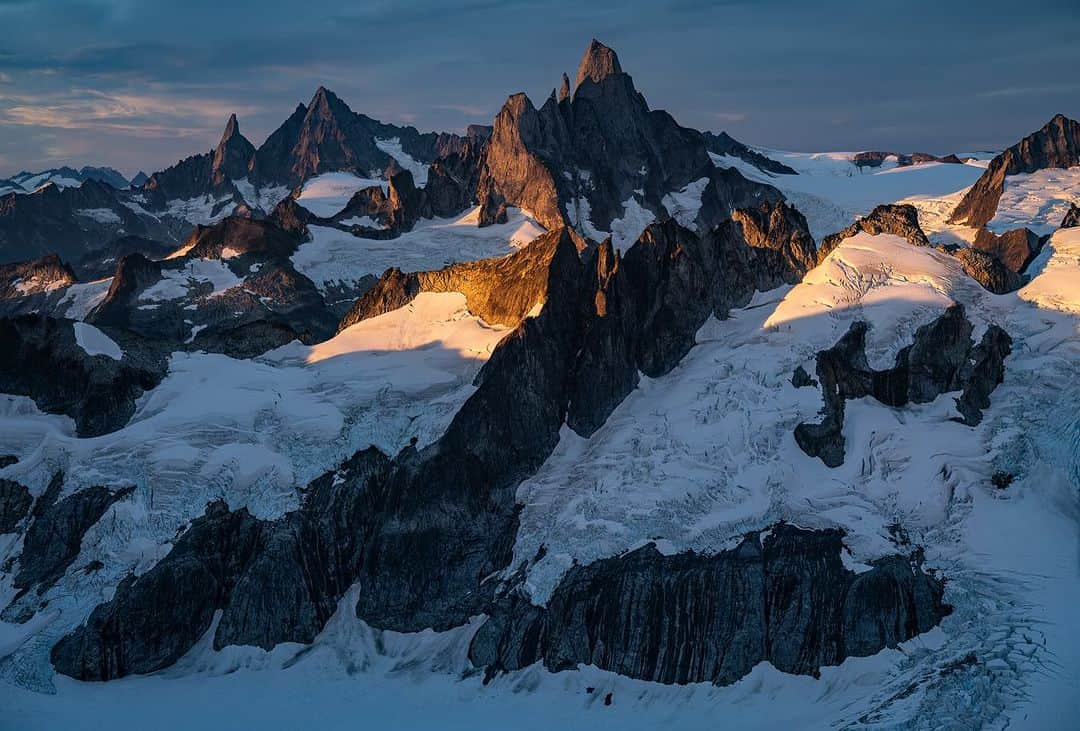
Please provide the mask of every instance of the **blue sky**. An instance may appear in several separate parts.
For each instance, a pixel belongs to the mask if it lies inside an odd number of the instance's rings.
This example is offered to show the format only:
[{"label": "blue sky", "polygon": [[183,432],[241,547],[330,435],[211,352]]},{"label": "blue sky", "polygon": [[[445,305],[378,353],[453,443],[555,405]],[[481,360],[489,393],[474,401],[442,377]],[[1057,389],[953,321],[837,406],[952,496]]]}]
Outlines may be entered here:
[{"label": "blue sky", "polygon": [[329,2],[159,2],[155,0],[0,0],[0,176],[62,164],[111,164],[126,172],[158,169],[214,145],[230,112],[237,112],[243,132],[257,144],[322,83],[339,94],[354,109],[388,122],[411,123],[421,129],[459,130],[471,122],[489,123],[508,94],[523,90],[539,103],[575,67],[591,36],[613,47],[652,107],[668,109],[681,123],[701,129],[725,130],[746,142],[794,150],[886,149],[943,153],[1006,146],[1058,113],[1080,117],[1080,4],[1073,0],[891,2],[852,0],[812,3],[789,0],[694,0],[499,2],[488,0]]}]

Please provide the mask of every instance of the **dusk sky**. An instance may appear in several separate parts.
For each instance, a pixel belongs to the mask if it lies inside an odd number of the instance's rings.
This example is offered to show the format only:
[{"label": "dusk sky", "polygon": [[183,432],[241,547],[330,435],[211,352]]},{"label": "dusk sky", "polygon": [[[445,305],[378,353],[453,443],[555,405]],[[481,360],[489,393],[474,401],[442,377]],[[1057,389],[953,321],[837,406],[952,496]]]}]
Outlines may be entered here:
[{"label": "dusk sky", "polygon": [[412,124],[422,130],[460,130],[470,122],[489,123],[509,93],[525,90],[538,105],[577,63],[591,36],[613,47],[652,107],[668,109],[682,124],[701,129],[725,130],[744,142],[792,150],[924,150],[935,153],[1002,148],[1045,123],[1056,112],[1080,117],[1080,4],[1073,0],[889,2],[858,0],[818,3],[778,0],[709,2],[701,0],[499,2],[495,0],[248,3],[196,0],[157,2],[149,0],[0,0],[0,176],[65,164],[107,164],[130,175],[140,168],[150,172],[214,146],[230,111],[238,115],[243,133],[257,145],[322,83],[356,110],[387,122]]}]

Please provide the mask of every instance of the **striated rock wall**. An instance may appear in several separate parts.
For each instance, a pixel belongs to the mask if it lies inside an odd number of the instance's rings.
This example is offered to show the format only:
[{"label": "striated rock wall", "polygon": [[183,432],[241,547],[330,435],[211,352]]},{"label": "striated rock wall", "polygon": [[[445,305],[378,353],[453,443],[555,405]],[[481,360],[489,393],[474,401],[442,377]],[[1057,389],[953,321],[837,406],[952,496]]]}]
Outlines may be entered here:
[{"label": "striated rock wall", "polygon": [[842,533],[836,530],[808,531],[780,523],[765,535],[751,534],[737,548],[712,555],[689,553],[662,555],[653,544],[620,556],[569,569],[545,607],[536,607],[514,589],[496,603],[470,645],[470,660],[490,673],[515,670],[540,662],[552,672],[589,664],[630,677],[665,683],[711,682],[722,685],[737,681],[763,660],[786,672],[814,675],[821,666],[837,664],[847,657],[872,654],[933,628],[949,611],[942,601],[943,583],[901,555],[883,558],[861,575],[846,569],[841,562]]}]

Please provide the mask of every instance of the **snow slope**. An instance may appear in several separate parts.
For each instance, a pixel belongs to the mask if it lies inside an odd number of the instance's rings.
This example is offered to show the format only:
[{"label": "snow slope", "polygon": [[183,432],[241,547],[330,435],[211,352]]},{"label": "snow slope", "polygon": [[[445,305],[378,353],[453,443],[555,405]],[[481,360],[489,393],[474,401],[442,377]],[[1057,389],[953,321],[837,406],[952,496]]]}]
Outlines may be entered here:
[{"label": "snow slope", "polygon": [[991,230],[999,234],[1010,229],[1026,226],[1039,235],[1049,234],[1058,228],[1072,204],[1080,205],[1080,166],[1067,169],[1048,169],[1029,174],[1006,176],[1003,193],[995,216],[986,226]]},{"label": "snow slope", "polygon": [[312,239],[301,245],[291,258],[294,267],[322,289],[339,282],[355,283],[367,276],[380,276],[388,267],[397,266],[406,272],[437,269],[454,262],[467,261],[510,253],[531,241],[545,230],[526,212],[515,208],[508,209],[508,222],[480,228],[477,224],[479,208],[456,218],[421,220],[412,230],[393,239],[381,240],[361,238],[337,229],[314,225],[308,226]]},{"label": "snow slope", "polygon": [[[474,625],[442,633],[383,634],[354,619],[351,593],[312,647],[211,649],[208,638],[173,669],[99,685],[54,678],[44,659],[52,643],[103,598],[130,567],[142,572],[159,558],[168,539],[213,496],[271,518],[295,506],[295,488],[370,442],[393,454],[416,435],[423,444],[437,437],[472,390],[472,377],[505,332],[469,316],[461,294],[423,294],[407,307],[355,325],[323,344],[289,344],[251,362],[204,354],[174,354],[166,381],[140,401],[132,423],[114,434],[80,441],[67,418],[41,414],[28,399],[0,396],[0,443],[24,459],[0,474],[26,483],[37,495],[57,466],[67,469],[74,485],[137,483],[134,499],[116,504],[85,537],[78,565],[99,557],[107,568],[90,576],[75,570],[49,592],[50,609],[25,626],[0,624],[0,707],[14,728],[116,728],[121,722],[147,728],[303,727],[354,728],[359,721],[394,728],[716,728],[720,719],[735,728],[1072,728],[1080,710],[1080,642],[1074,629],[1080,577],[1080,230],[1056,231],[1031,268],[1031,283],[1009,295],[992,295],[966,276],[954,257],[892,237],[861,234],[845,240],[798,285],[760,294],[725,321],[710,320],[698,333],[697,345],[671,374],[643,381],[589,440],[564,429],[554,454],[518,491],[521,525],[512,566],[547,550],[527,574],[530,597],[542,604],[571,563],[611,556],[653,540],[663,551],[712,551],[733,546],[744,533],[783,519],[806,527],[843,527],[852,568],[898,550],[898,524],[947,580],[946,599],[956,608],[940,627],[895,649],[823,669],[819,679],[781,674],[765,662],[732,687],[662,685],[635,681],[588,667],[555,675],[536,666],[483,683],[465,660]],[[869,398],[847,403],[845,464],[833,470],[799,451],[791,432],[800,421],[815,420],[822,403],[818,389],[792,387],[789,376],[798,364],[813,372],[815,352],[833,344],[857,318],[869,320],[868,359],[879,369],[953,301],[964,303],[978,339],[988,322],[1001,325],[1015,340],[1004,378],[977,428],[954,423],[953,395],[895,410]],[[912,201],[933,241],[965,242],[974,232],[944,222],[981,167],[931,164],[858,173],[845,156],[766,153],[804,174],[757,178],[779,187],[808,215],[816,237],[838,230],[879,202]],[[323,287],[395,266],[411,271],[511,251],[542,231],[524,212],[512,210],[509,224],[479,229],[474,216],[424,223],[396,240],[375,242],[317,226],[293,259],[297,267]],[[1054,222],[1045,202],[1072,184],[1057,177],[1055,185],[1019,181],[998,214]],[[69,289],[73,312],[100,294],[96,283]],[[668,206],[689,216],[695,193],[691,185]],[[990,483],[996,470],[1016,476],[1004,491]],[[623,235],[641,218],[628,202]],[[0,582],[0,603],[7,603],[11,587]],[[13,548],[0,536],[0,559]]]},{"label": "snow slope", "polygon": [[104,355],[117,360],[121,360],[123,355],[121,348],[110,338],[97,328],[92,325],[82,322],[75,322],[73,326],[77,344],[89,355]]},{"label": "snow slope", "polygon": [[374,186],[381,186],[386,190],[387,181],[376,178],[363,178],[349,172],[332,172],[312,177],[304,183],[297,200],[305,208],[320,217],[331,217],[343,209],[354,194],[361,189]]},{"label": "snow slope", "polygon": [[770,175],[736,157],[709,154],[717,166],[735,168],[747,178],[775,186],[806,216],[812,236],[819,242],[824,236],[840,231],[859,217],[867,214],[877,205],[914,197],[934,197],[953,193],[971,186],[983,173],[981,164],[952,164],[931,162],[902,167],[884,165],[878,168],[860,168],[851,161],[852,153],[792,153],[761,149],[762,153],[797,170],[799,175]]},{"label": "snow slope", "polygon": [[[467,312],[464,295],[423,293],[405,308],[356,324],[326,342],[310,347],[294,342],[255,360],[237,360],[218,354],[174,353],[163,383],[138,401],[135,413],[124,428],[98,438],[78,439],[69,418],[41,414],[26,397],[0,396],[0,445],[22,459],[4,473],[39,494],[57,468],[66,471],[65,492],[99,484],[108,486],[137,485],[133,497],[118,504],[85,536],[79,566],[98,558],[106,567],[91,576],[73,570],[49,591],[50,607],[62,615],[20,651],[28,654],[22,662],[48,678],[47,653],[40,655],[41,643],[50,643],[83,619],[126,572],[146,570],[166,552],[178,529],[203,511],[208,501],[222,497],[234,508],[245,506],[258,517],[273,518],[298,507],[298,489],[369,444],[393,455],[415,438],[421,446],[436,439],[474,389],[472,379],[508,329],[489,326]],[[12,600],[9,587],[0,583],[0,604]],[[0,663],[0,679],[11,680],[11,667]]]},{"label": "snow slope", "polygon": [[[844,242],[798,286],[763,295],[725,322],[710,321],[698,335],[699,345],[668,376],[643,382],[588,441],[565,429],[554,455],[517,493],[524,507],[513,566],[536,555],[541,543],[548,551],[528,576],[532,600],[543,604],[569,565],[614,555],[652,540],[664,551],[714,551],[734,545],[744,533],[782,519],[807,527],[843,527],[853,564],[865,563],[897,549],[889,525],[899,522],[949,580],[946,597],[957,609],[942,625],[941,645],[918,660],[908,656],[887,670],[875,688],[861,692],[839,680],[829,685],[830,693],[850,694],[856,708],[883,702],[887,719],[918,715],[924,727],[947,710],[959,728],[971,728],[1005,710],[1018,722],[1027,714],[1042,712],[1057,721],[1027,728],[1057,728],[1079,708],[1077,697],[1060,691],[1079,680],[1080,651],[1066,607],[1080,589],[1080,556],[1077,551],[1077,487],[1080,483],[1080,424],[1072,405],[1080,395],[1080,293],[1073,283],[1080,281],[1080,233],[1058,232],[1040,274],[1019,294],[992,296],[965,276],[953,258],[931,249],[912,247],[898,237],[859,235]],[[844,429],[848,453],[845,465],[832,471],[800,451],[791,435],[797,422],[815,419],[822,402],[818,389],[795,389],[788,379],[800,363],[813,372],[813,352],[833,344],[856,318],[872,322],[867,355],[877,368],[888,364],[918,326],[932,320],[953,300],[965,303],[978,339],[986,322],[999,322],[1016,339],[1004,382],[994,393],[983,423],[974,429],[949,421],[955,413],[951,394],[929,404],[892,409],[870,399],[849,402]],[[936,679],[942,667],[971,651],[982,661],[953,681]],[[994,470],[1010,471],[1018,478],[1004,493],[990,485]],[[888,694],[915,682],[915,688],[902,703]]]}]

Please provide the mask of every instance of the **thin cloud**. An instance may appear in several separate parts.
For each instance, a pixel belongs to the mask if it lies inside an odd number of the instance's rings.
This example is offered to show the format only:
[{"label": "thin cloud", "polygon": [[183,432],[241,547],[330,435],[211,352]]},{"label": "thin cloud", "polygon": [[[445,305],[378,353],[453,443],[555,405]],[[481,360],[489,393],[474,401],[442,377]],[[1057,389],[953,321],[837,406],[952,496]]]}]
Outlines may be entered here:
[{"label": "thin cloud", "polygon": [[240,106],[222,100],[147,94],[108,92],[82,88],[69,93],[40,96],[16,96],[0,95],[0,122],[17,125],[68,130],[118,131],[140,137],[181,136],[203,135],[221,126],[231,113],[248,114],[259,111],[258,107]]}]

